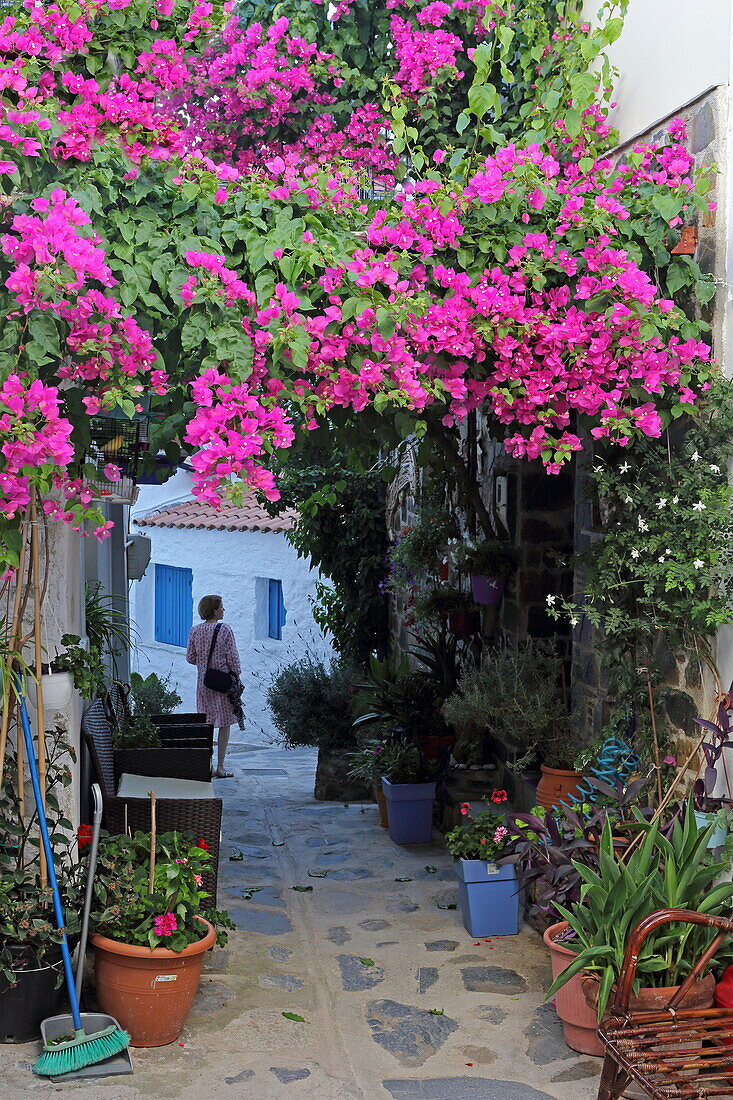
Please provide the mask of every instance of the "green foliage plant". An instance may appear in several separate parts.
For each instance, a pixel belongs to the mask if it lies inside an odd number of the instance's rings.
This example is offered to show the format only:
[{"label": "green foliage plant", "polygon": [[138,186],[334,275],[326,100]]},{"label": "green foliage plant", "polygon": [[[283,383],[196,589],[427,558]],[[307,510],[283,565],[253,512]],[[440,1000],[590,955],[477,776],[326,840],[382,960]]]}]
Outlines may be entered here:
[{"label": "green foliage plant", "polygon": [[[16,781],[17,761],[14,753],[8,753],[0,796],[0,982],[14,983],[13,970],[37,969],[58,961],[60,937],[53,915],[51,890],[41,882],[37,812],[26,803],[26,815],[22,816]],[[66,733],[59,727],[47,736],[47,780],[46,811],[51,841],[57,861],[56,868],[67,920],[66,933],[72,936],[79,930],[78,909],[70,902],[75,896],[75,840],[72,823],[63,814],[60,797],[72,782],[71,764],[74,760],[73,751],[65,741]]]},{"label": "green foliage plant", "polygon": [[225,912],[207,907],[208,893],[203,889],[201,878],[211,857],[207,847],[200,846],[200,841],[186,834],[171,832],[161,834],[156,838],[153,889],[149,890],[150,834],[137,832],[131,836],[103,834],[100,838],[91,920],[93,929],[103,936],[124,943],[154,948],[163,947],[176,952],[201,939],[204,932],[198,916],[207,920],[217,929],[217,946],[224,946],[227,940],[226,930],[234,927]]},{"label": "green foliage plant", "polygon": [[55,672],[67,672],[71,674],[75,687],[84,699],[91,700],[102,694],[105,686],[105,668],[100,650],[95,646],[83,647],[79,636],[67,633],[61,636],[60,643],[63,648],[51,662],[51,670]]},{"label": "green foliage plant", "polygon": [[85,584],[85,631],[89,642],[90,650],[95,648],[103,657],[108,656],[113,660],[129,647],[130,641],[127,617],[124,611],[115,605],[114,601],[121,598],[103,593],[101,582]]},{"label": "green foliage plant", "polygon": [[384,753],[389,740],[388,732],[380,737],[375,736],[363,739],[358,748],[350,757],[349,777],[355,781],[361,782],[368,788],[372,788],[379,784],[381,777],[384,773]]},{"label": "green foliage plant", "polygon": [[115,729],[113,733],[114,748],[126,749],[160,747],[162,743],[158,729],[153,723],[149,715],[136,713],[127,718],[121,731]]},{"label": "green foliage plant", "polygon": [[288,749],[307,745],[327,749],[353,749],[355,745],[355,734],[352,723],[354,671],[342,660],[334,660],[328,666],[321,658],[309,654],[280,668],[273,676],[267,691],[266,699],[282,744]]},{"label": "green foliage plant", "polygon": [[451,559],[457,570],[464,574],[482,575],[499,578],[505,578],[512,572],[513,560],[510,549],[506,543],[499,540],[480,540],[469,538],[455,544],[451,550]]},{"label": "green foliage plant", "polygon": [[182,701],[180,696],[170,685],[170,677],[160,677],[154,672],[144,678],[136,672],[132,672],[130,676],[130,701],[133,712],[136,716],[143,715],[172,714]]},{"label": "green foliage plant", "polygon": [[401,661],[371,659],[369,680],[358,685],[358,691],[354,701],[355,720],[354,727],[358,729],[376,723],[389,726],[394,735],[416,745],[421,738],[430,735],[443,736],[447,731],[442,712],[441,686],[435,679],[423,670],[410,670],[408,658],[404,657]]},{"label": "green foliage plant", "polygon": [[364,667],[373,652],[385,653],[388,633],[386,600],[383,590],[387,544],[384,498],[384,483],[378,473],[360,473],[335,464],[294,469],[299,478],[305,473],[299,495],[288,485],[285,499],[296,504],[299,518],[287,537],[301,557],[305,557],[329,582],[317,581],[313,615],[322,632],[333,639],[334,648],[344,659]]},{"label": "green foliage plant", "polygon": [[429,628],[445,629],[447,616],[456,613],[467,613],[476,612],[477,608],[471,594],[454,585],[440,584],[433,587],[426,587],[420,590],[415,597],[412,607],[411,617],[418,624],[422,624]]},{"label": "green foliage plant", "polygon": [[[569,924],[569,935],[562,942],[576,953],[572,963],[554,980],[546,996],[551,997],[573,976],[584,971],[598,979],[598,1019],[602,1017],[619,976],[629,934],[639,921],[657,909],[682,908],[713,915],[728,914],[733,896],[733,882],[716,883],[723,869],[706,847],[714,825],[698,830],[690,800],[667,837],[660,829],[659,821],[648,823],[637,810],[634,814],[645,839],[623,860],[614,849],[610,820],[605,823],[600,842],[597,871],[575,860],[573,866],[582,880],[579,902],[568,909],[556,902],[556,909]],[[715,931],[698,927],[670,924],[649,935],[639,956],[635,992],[640,988],[677,985],[683,980],[712,938]],[[719,967],[731,956],[730,943],[715,956],[714,965]]]},{"label": "green foliage plant", "polygon": [[386,744],[381,755],[382,769],[381,773],[391,784],[398,785],[420,784],[435,781],[439,768],[433,763],[426,760],[418,745],[403,738],[395,737]]},{"label": "green foliage plant", "polygon": [[469,724],[479,730],[487,730],[501,743],[514,746],[521,757],[515,766],[519,771],[528,766],[537,751],[542,751],[545,744],[552,743],[569,724],[569,717],[560,687],[560,662],[551,644],[538,640],[528,639],[514,647],[509,646],[485,653],[481,664],[466,670],[456,690],[445,703],[444,714],[447,722],[457,728]]}]

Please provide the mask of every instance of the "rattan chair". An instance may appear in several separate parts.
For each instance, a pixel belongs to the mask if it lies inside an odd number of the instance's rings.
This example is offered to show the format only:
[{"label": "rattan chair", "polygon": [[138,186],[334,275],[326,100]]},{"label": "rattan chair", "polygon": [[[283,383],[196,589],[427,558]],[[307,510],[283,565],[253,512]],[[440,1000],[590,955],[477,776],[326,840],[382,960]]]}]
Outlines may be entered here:
[{"label": "rattan chair", "polygon": [[[211,856],[203,882],[211,897],[211,905],[216,903],[222,810],[222,800],[214,796],[210,780],[210,750],[206,747],[131,749],[114,750],[113,745],[113,726],[103,700],[95,700],[82,718],[82,734],[90,755],[94,775],[102,790],[104,809],[103,824],[111,834],[150,829],[150,801],[145,790],[146,784],[140,777],[151,780],[149,787],[162,793],[156,798],[157,831],[190,831],[207,841]],[[135,793],[124,794],[125,787]]]},{"label": "rattan chair", "polygon": [[[654,912],[639,923],[630,935],[614,999],[598,1030],[605,1054],[598,1100],[617,1100],[632,1080],[654,1100],[701,1100],[711,1098],[733,1097],[733,1008],[682,1008],[678,1007],[725,939],[733,934],[733,920],[682,909],[667,909]],[[629,1008],[639,954],[647,936],[662,924],[673,923],[701,925],[718,931],[682,983],[664,1007],[647,1012]]]}]

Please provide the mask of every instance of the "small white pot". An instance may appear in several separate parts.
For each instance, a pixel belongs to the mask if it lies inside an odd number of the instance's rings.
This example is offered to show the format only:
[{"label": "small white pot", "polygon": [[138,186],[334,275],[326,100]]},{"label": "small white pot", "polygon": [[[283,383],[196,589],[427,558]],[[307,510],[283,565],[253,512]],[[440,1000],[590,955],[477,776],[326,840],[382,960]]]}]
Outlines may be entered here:
[{"label": "small white pot", "polygon": [[57,672],[42,675],[41,682],[44,710],[48,712],[55,711],[63,711],[70,705],[73,692],[73,679],[70,672]]}]

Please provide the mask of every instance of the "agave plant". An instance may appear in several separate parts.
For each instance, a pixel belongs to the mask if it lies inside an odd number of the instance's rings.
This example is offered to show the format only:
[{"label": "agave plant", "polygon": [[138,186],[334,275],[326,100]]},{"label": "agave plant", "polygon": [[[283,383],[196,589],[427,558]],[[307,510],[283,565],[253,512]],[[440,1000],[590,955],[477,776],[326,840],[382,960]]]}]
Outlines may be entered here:
[{"label": "agave plant", "polygon": [[[699,829],[695,820],[692,798],[665,837],[658,821],[650,823],[637,811],[633,811],[645,839],[625,860],[615,852],[610,820],[604,825],[598,852],[598,870],[573,859],[573,865],[582,881],[579,900],[571,909],[556,903],[556,908],[569,924],[568,934],[562,944],[577,953],[575,959],[553,982],[546,997],[551,998],[569,979],[583,971],[598,978],[598,1016],[601,1020],[621,968],[630,931],[645,917],[658,909],[681,908],[713,915],[728,914],[733,894],[733,882],[714,885],[724,868],[708,852],[707,843],[714,826]],[[635,988],[677,985],[684,979],[716,932],[693,925],[667,924],[646,938],[639,958]],[[715,966],[724,965],[733,955],[730,944],[715,955]]]}]

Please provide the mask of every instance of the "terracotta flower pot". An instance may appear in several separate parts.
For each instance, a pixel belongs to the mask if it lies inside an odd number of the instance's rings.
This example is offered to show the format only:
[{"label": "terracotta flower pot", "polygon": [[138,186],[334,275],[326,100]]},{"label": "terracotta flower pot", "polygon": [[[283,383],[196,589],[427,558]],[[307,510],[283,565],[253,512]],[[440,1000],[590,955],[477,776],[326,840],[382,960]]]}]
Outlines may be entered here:
[{"label": "terracotta flower pot", "polygon": [[[584,1054],[598,1056],[603,1055],[603,1049],[597,1034],[597,1023],[595,1010],[589,1005],[584,992],[581,975],[575,975],[554,996],[555,1009],[562,1022],[565,1040],[570,1048]],[[574,952],[562,944],[555,942],[558,936],[568,928],[568,923],[564,921],[550,926],[543,935],[544,941],[550,951],[553,980],[571,963],[575,956]]]},{"label": "terracotta flower pot", "polygon": [[478,613],[469,611],[457,611],[449,614],[448,619],[448,628],[451,633],[458,637],[467,637],[478,632],[480,626],[480,622]]},{"label": "terracotta flower pot", "polygon": [[384,828],[388,828],[388,816],[387,801],[381,786],[381,781],[374,787],[374,796],[378,806],[379,812],[380,825]]},{"label": "terracotta flower pot", "polygon": [[212,924],[198,917],[205,929],[202,939],[177,952],[164,948],[150,948],[122,943],[97,934],[90,937],[95,956],[96,991],[100,1011],[114,1017],[131,1036],[131,1046],[150,1047],[166,1045],[177,1039],[190,1012],[199,984],[204,955],[216,943],[216,934]]},{"label": "terracotta flower pot", "polygon": [[573,801],[583,777],[583,773],[569,770],[551,768],[541,764],[542,776],[538,785],[536,795],[537,803],[547,809],[551,809],[564,801],[569,802]]}]

